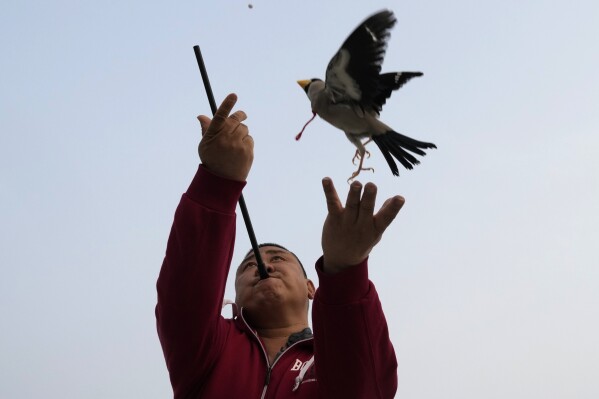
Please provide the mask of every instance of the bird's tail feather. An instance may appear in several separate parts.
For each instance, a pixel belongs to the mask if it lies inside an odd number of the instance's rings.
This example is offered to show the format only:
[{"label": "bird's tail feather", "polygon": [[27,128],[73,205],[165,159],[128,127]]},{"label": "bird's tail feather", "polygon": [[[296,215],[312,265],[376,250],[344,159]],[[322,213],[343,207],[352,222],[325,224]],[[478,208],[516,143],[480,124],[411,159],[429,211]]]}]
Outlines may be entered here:
[{"label": "bird's tail feather", "polygon": [[399,171],[396,163],[393,158],[394,157],[407,169],[411,170],[416,165],[421,162],[407,150],[418,155],[425,156],[426,154],[422,149],[436,148],[435,144],[419,141],[394,131],[390,131],[381,135],[373,135],[372,138],[383,154],[394,176],[399,176]]}]

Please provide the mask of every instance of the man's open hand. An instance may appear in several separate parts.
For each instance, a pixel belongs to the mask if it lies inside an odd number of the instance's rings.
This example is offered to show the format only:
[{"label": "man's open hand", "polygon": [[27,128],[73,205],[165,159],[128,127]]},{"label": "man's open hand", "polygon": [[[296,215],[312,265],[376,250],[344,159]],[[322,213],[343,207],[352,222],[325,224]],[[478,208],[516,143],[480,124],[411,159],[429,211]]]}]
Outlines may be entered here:
[{"label": "man's open hand", "polygon": [[247,117],[243,111],[237,111],[228,116],[237,100],[237,95],[229,94],[219,107],[212,120],[206,116],[202,115],[198,116],[202,130],[202,138],[198,150],[200,158],[205,167],[217,175],[233,180],[242,181],[246,180],[253,162],[253,139],[249,134],[247,126],[242,123]]},{"label": "man's open hand", "polygon": [[380,240],[384,232],[394,219],[402,207],[405,201],[403,197],[399,196],[392,197],[386,200],[379,211],[374,215],[377,187],[372,183],[367,183],[361,197],[362,187],[360,182],[352,182],[344,208],[341,202],[331,179],[326,177],[322,182],[327,204],[328,214],[323,227],[322,239],[324,271],[331,274],[337,273],[348,267],[358,264],[368,257],[372,249]]}]

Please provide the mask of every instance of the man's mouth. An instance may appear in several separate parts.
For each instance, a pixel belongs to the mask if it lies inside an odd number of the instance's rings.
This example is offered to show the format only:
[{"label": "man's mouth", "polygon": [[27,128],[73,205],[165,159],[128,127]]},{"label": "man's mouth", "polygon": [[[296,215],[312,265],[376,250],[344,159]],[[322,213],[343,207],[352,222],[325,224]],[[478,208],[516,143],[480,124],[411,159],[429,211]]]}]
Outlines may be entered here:
[{"label": "man's mouth", "polygon": [[262,282],[265,281],[272,279],[278,278],[271,275],[270,274],[268,279],[259,279],[255,282],[254,286],[256,286]]}]

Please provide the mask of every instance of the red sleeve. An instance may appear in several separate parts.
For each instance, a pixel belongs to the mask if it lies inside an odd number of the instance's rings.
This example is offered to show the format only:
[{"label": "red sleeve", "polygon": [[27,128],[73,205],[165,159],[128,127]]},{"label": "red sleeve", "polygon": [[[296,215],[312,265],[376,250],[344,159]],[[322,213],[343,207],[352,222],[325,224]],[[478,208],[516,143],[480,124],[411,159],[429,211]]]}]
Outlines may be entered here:
[{"label": "red sleeve", "polygon": [[368,278],[367,259],[358,265],[349,268],[337,274],[329,275],[322,271],[322,258],[315,264],[319,279],[319,286],[314,300],[312,313],[314,332],[315,358],[315,367],[322,397],[367,398],[394,398],[397,387],[397,363],[395,353],[389,338],[387,323],[374,285]]},{"label": "red sleeve", "polygon": [[201,165],[186,193],[182,197],[176,211],[167,246],[166,253],[157,283],[158,301],[156,308],[157,328],[176,398],[180,397],[201,380],[219,353],[225,338],[225,326],[220,315],[225,286],[234,247],[236,219],[235,212],[236,205],[245,183],[223,179],[212,174]]}]

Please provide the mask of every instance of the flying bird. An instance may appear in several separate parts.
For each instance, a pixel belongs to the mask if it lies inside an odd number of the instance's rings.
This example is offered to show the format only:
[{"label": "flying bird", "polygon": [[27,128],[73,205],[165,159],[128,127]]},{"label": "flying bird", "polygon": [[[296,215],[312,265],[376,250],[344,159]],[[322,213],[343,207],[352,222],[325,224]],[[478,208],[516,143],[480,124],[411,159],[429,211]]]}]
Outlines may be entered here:
[{"label": "flying bird", "polygon": [[295,139],[299,140],[306,126],[318,115],[327,122],[345,132],[346,136],[357,148],[352,161],[359,160],[358,168],[347,181],[353,180],[362,170],[375,170],[363,167],[364,156],[371,156],[364,146],[372,140],[378,146],[394,175],[399,176],[398,166],[393,158],[397,159],[407,170],[420,163],[414,155],[426,156],[424,149],[436,148],[435,144],[416,140],[395,131],[379,119],[382,107],[393,92],[401,87],[412,78],[422,76],[422,72],[404,72],[380,73],[391,29],[397,23],[392,11],[384,10],[369,17],[354,30],[328,64],[325,81],[319,79],[301,80],[297,83],[304,89],[311,103],[313,115]]}]

